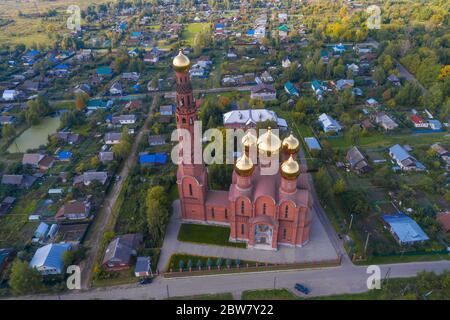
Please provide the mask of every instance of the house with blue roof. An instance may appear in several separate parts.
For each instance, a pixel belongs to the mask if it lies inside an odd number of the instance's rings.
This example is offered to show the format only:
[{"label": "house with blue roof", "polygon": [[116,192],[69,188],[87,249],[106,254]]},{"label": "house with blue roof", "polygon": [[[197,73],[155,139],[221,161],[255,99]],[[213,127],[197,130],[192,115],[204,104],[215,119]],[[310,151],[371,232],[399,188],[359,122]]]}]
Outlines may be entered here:
[{"label": "house with blue roof", "polygon": [[401,170],[406,171],[422,171],[426,170],[426,167],[414,157],[407,152],[403,147],[397,144],[389,148],[389,154],[396,163],[400,168]]},{"label": "house with blue roof", "polygon": [[309,150],[314,151],[312,150],[320,151],[321,149],[320,145],[318,141],[315,137],[305,137],[304,140]]},{"label": "house with blue roof", "polygon": [[152,154],[141,154],[139,157],[139,163],[142,165],[161,165],[166,163],[167,161],[167,154],[163,153],[156,153]]},{"label": "house with blue roof", "polygon": [[320,115],[318,120],[322,127],[324,131],[324,132],[328,133],[329,132],[338,132],[342,130],[342,128],[341,126],[335,119],[328,115],[324,113]]},{"label": "house with blue roof", "polygon": [[249,29],[246,34],[248,37],[254,37],[255,35],[255,30],[253,29]]},{"label": "house with blue roof", "polygon": [[43,275],[51,275],[60,274],[64,273],[64,266],[63,257],[64,253],[71,250],[71,244],[67,243],[53,243],[44,246],[38,249],[32,259],[30,263],[30,267],[34,268]]},{"label": "house with blue roof", "polygon": [[338,54],[344,53],[346,49],[345,50],[345,46],[341,43],[338,44],[333,46],[333,49],[334,53],[340,53]]},{"label": "house with blue roof", "polygon": [[287,81],[284,86],[285,91],[290,95],[297,96],[297,98],[300,94],[298,90],[291,81]]},{"label": "house with blue roof", "polygon": [[71,158],[73,154],[71,153],[73,152],[63,150],[58,153],[58,159],[61,161],[70,161]]},{"label": "house with blue roof", "polygon": [[389,226],[391,232],[400,245],[411,244],[423,242],[430,239],[414,219],[401,212],[399,214],[393,215],[385,215],[382,217],[384,222]]}]

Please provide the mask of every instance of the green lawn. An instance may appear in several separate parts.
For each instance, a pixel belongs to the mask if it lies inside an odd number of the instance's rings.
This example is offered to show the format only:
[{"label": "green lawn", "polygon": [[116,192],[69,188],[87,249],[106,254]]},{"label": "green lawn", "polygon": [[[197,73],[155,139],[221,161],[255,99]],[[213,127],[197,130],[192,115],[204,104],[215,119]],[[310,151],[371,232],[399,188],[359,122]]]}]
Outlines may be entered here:
[{"label": "green lawn", "polygon": [[243,300],[296,300],[300,299],[300,298],[287,289],[268,289],[266,290],[254,290],[244,291],[241,296],[242,301]]},{"label": "green lawn", "polygon": [[[436,142],[445,140],[444,136],[448,133],[445,132],[438,132],[440,133],[408,134],[397,134],[379,133],[365,137],[360,138],[359,143],[360,147],[371,148],[386,148],[391,146],[395,144],[404,144],[406,143],[413,146],[427,146],[431,144]],[[332,138],[327,139],[327,140],[333,148],[342,149],[347,149],[354,145],[352,141],[345,136],[342,137]]]},{"label": "green lawn", "polygon": [[188,296],[172,297],[168,299],[170,300],[233,300],[233,297],[231,293],[222,293],[218,294],[210,294],[198,295]]},{"label": "green lawn", "polygon": [[210,23],[190,23],[189,25],[188,23],[182,33],[182,39],[186,41],[189,45],[192,45],[195,37],[197,33],[198,33],[204,29],[210,27]]},{"label": "green lawn", "polygon": [[240,248],[246,248],[246,243],[234,243],[229,241],[230,229],[227,227],[215,226],[211,226],[192,224],[182,224],[178,236],[178,240],[180,241],[196,243],[203,244],[209,244],[213,245],[233,247]]}]

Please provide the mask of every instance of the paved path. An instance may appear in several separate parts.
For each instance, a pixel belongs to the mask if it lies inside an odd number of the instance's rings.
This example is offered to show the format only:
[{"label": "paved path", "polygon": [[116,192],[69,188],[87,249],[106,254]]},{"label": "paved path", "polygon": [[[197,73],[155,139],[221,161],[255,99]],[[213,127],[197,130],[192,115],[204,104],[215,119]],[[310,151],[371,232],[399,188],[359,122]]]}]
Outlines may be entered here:
[{"label": "paved path", "polygon": [[[92,280],[92,271],[98,255],[103,253],[98,252],[100,243],[105,232],[114,229],[114,215],[113,209],[120,193],[122,185],[129,173],[130,169],[136,164],[137,158],[137,148],[142,138],[147,131],[147,128],[151,117],[148,116],[135,138],[128,158],[123,163],[122,169],[119,174],[122,178],[115,182],[107,196],[105,198],[102,206],[95,216],[93,231],[89,234],[84,246],[89,249],[88,256],[84,259],[80,265],[82,272],[82,281],[81,285],[84,290],[90,287]],[[152,99],[152,103],[149,110],[149,115],[156,106],[158,100],[158,96],[156,96]]]},{"label": "paved path", "polygon": [[255,249],[247,249],[190,243],[178,241],[177,238],[178,232],[182,223],[179,200],[174,202],[173,211],[170,222],[166,230],[166,233],[158,264],[158,270],[163,271],[167,270],[170,257],[173,253],[183,253],[204,256],[209,256],[243,260],[282,264],[287,263],[299,263],[308,262],[331,261],[339,258],[321,223],[313,212],[313,218],[310,242],[303,247],[295,247],[279,246],[278,251]]}]

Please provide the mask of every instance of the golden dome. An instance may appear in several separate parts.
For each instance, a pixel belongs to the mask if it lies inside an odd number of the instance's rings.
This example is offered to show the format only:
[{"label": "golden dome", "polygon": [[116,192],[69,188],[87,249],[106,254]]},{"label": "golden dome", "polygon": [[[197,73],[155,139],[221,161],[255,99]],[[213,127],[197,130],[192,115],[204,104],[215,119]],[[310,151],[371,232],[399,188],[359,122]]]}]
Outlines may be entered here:
[{"label": "golden dome", "polygon": [[173,60],[173,66],[176,71],[181,72],[185,72],[189,69],[190,65],[190,61],[188,57],[184,55],[182,50],[180,48],[179,53]]},{"label": "golden dome", "polygon": [[290,154],[293,154],[298,152],[300,148],[300,143],[298,139],[292,135],[292,132],[290,135],[283,140],[282,145],[283,150]]},{"label": "golden dome", "polygon": [[266,153],[270,156],[271,153],[275,153],[278,152],[281,146],[281,142],[278,136],[273,133],[270,127],[269,127],[266,133],[265,133],[258,138],[257,142],[258,148],[261,152]]},{"label": "golden dome", "polygon": [[243,155],[239,158],[238,159],[235,164],[235,170],[238,175],[243,176],[250,176],[252,173],[254,169],[254,165],[251,159],[244,152]]},{"label": "golden dome", "polygon": [[250,130],[242,137],[241,142],[243,145],[245,149],[247,149],[254,145],[256,145],[257,141],[257,137],[255,135],[254,136]]},{"label": "golden dome", "polygon": [[299,176],[300,172],[300,167],[297,161],[293,159],[292,153],[288,160],[284,161],[281,166],[281,174],[285,179],[292,180],[296,179]]}]

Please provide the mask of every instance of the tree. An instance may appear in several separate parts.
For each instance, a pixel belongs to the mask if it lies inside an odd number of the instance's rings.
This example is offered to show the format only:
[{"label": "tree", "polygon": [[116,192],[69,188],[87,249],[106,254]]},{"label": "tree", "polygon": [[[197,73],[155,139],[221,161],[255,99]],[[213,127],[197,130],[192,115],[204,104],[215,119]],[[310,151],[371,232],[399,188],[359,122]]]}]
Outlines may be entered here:
[{"label": "tree", "polygon": [[2,137],[7,140],[15,136],[15,131],[13,126],[11,125],[3,125],[2,130]]},{"label": "tree", "polygon": [[346,188],[346,186],[345,181],[341,178],[337,180],[333,187],[333,190],[334,194],[340,194],[344,192]]},{"label": "tree", "polygon": [[83,111],[86,106],[87,100],[88,99],[87,95],[83,93],[80,93],[76,95],[75,106],[77,111]]},{"label": "tree", "polygon": [[148,190],[146,200],[147,226],[148,230],[150,239],[155,247],[156,246],[159,245],[162,241],[167,223],[169,218],[170,213],[169,208],[169,201],[166,193],[163,187],[159,186],[154,186]]},{"label": "tree", "polygon": [[30,267],[27,262],[22,260],[16,259],[12,265],[10,278],[9,283],[13,293],[16,295],[31,294],[37,293],[42,290],[42,277],[39,272],[35,269]]}]

